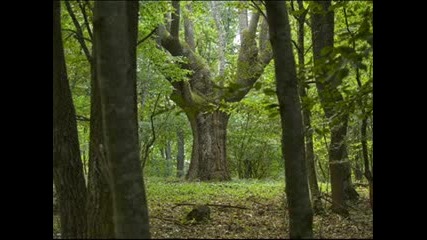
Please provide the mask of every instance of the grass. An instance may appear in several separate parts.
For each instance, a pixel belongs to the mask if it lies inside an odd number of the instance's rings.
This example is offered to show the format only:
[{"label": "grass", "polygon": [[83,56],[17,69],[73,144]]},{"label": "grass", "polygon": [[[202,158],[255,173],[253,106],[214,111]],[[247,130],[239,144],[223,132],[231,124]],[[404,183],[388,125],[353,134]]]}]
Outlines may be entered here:
[{"label": "grass", "polygon": [[155,178],[151,177],[146,179],[147,198],[149,202],[160,202],[179,203],[186,202],[198,204],[204,204],[209,203],[215,199],[220,199],[233,202],[238,202],[242,200],[242,198],[250,196],[256,196],[265,199],[272,199],[281,195],[284,191],[284,183],[279,181],[259,180],[235,180],[228,182],[192,182],[173,180],[166,180],[159,178]]}]

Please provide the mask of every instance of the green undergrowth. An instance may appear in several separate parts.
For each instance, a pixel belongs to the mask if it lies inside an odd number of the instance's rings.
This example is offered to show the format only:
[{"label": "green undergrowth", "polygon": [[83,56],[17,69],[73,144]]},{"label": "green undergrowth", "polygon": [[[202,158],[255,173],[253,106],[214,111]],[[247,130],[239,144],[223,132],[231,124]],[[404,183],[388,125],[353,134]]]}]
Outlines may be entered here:
[{"label": "green undergrowth", "polygon": [[273,199],[282,195],[285,189],[284,182],[267,180],[234,180],[227,182],[191,182],[183,180],[177,180],[175,179],[167,180],[151,177],[146,180],[147,198],[149,202],[167,202],[171,204],[180,203],[208,204],[214,201],[221,201],[238,203],[250,196],[255,196],[266,200]]}]

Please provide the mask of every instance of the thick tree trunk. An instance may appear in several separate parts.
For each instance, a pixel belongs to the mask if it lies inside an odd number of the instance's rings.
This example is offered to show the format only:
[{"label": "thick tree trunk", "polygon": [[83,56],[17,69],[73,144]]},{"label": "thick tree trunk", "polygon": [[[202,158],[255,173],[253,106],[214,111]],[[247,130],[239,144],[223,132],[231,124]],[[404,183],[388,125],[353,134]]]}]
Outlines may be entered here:
[{"label": "thick tree trunk", "polygon": [[290,220],[290,239],[309,238],[313,238],[313,232],[312,228],[313,220],[313,213],[310,202],[309,189],[307,181],[306,164],[304,146],[304,133],[296,72],[296,67],[291,44],[291,35],[288,15],[284,1],[266,2],[266,6],[270,32],[270,37],[274,55],[275,65],[277,95],[279,102],[282,127],[282,150],[285,162],[286,193],[288,204]]},{"label": "thick tree trunk", "polygon": [[108,179],[113,194],[113,201],[115,233],[115,238],[150,238],[148,215],[148,211],[141,165],[138,138],[137,109],[136,80],[136,51],[138,20],[138,1],[99,1],[95,2],[94,21],[95,47],[97,67],[97,76],[100,89],[104,133],[105,151],[108,167]]},{"label": "thick tree trunk", "polygon": [[184,132],[183,133],[182,129],[178,129],[177,132],[177,150],[178,148],[177,155],[177,177],[181,178],[182,177],[184,176],[184,166],[185,152],[184,143],[185,145]]},{"label": "thick tree trunk", "polygon": [[[99,86],[96,81],[96,69],[95,58],[91,64],[91,103],[89,156],[88,196],[88,205],[87,209],[88,213],[88,238],[93,239],[109,239],[114,238],[114,230],[112,202],[112,194],[109,186],[107,180],[105,161],[101,152],[100,146],[104,145],[103,138],[103,133],[101,109],[101,103]],[[92,52],[92,56],[96,56],[93,50]]]},{"label": "thick tree trunk", "polygon": [[79,146],[76,117],[67,75],[65,61],[61,32],[61,26],[60,1],[53,1],[53,103],[53,178],[58,199],[59,204],[61,228],[61,238],[86,238],[87,217],[86,210],[86,188]]},{"label": "thick tree trunk", "polygon": [[187,114],[191,124],[193,135],[193,146],[192,159],[187,176],[188,179],[193,180],[198,179],[203,181],[210,180],[229,180],[231,179],[228,168],[228,164],[226,160],[226,132],[229,116],[228,114],[220,111],[213,111],[215,112]]}]

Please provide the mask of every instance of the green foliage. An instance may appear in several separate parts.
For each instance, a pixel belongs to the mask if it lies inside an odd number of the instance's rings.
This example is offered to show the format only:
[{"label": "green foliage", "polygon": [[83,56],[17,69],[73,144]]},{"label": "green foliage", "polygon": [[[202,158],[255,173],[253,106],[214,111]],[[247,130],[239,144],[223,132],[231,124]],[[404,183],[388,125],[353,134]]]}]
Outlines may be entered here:
[{"label": "green foliage", "polygon": [[211,203],[212,198],[220,198],[225,201],[229,201],[238,204],[242,199],[242,197],[249,195],[262,196],[262,198],[269,199],[273,198],[282,194],[284,187],[284,181],[260,180],[249,180],[245,179],[241,180],[235,180],[228,182],[221,182],[217,183],[213,182],[192,182],[170,181],[159,178],[149,177],[151,178],[146,178],[147,194],[147,200],[154,202],[162,202],[167,201],[171,204],[184,202],[188,202],[196,204],[202,204]]}]

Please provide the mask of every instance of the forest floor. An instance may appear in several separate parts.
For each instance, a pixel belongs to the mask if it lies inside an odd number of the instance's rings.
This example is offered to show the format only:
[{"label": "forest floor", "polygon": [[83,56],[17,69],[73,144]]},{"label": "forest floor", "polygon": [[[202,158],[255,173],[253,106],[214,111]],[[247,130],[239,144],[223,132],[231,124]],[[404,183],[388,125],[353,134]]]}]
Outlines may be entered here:
[{"label": "forest floor", "polygon": [[[247,238],[254,239],[289,238],[288,223],[289,219],[286,207],[284,192],[284,181],[272,180],[234,180],[230,182],[213,183],[189,182],[174,180],[165,180],[158,178],[147,178],[146,182],[150,219],[151,234],[154,239],[175,238],[203,238],[226,239]],[[333,238],[345,239],[352,238],[373,238],[373,216],[368,199],[368,188],[358,186],[357,190],[360,196],[359,200],[355,202],[349,202],[349,217],[345,218],[331,212],[329,201],[324,201],[325,214],[315,215],[313,229],[315,238],[322,238],[326,239]],[[210,207],[210,220],[199,222],[186,220],[186,215],[194,208],[193,204],[219,205]],[[322,192],[327,194],[329,185],[321,184]]]}]

